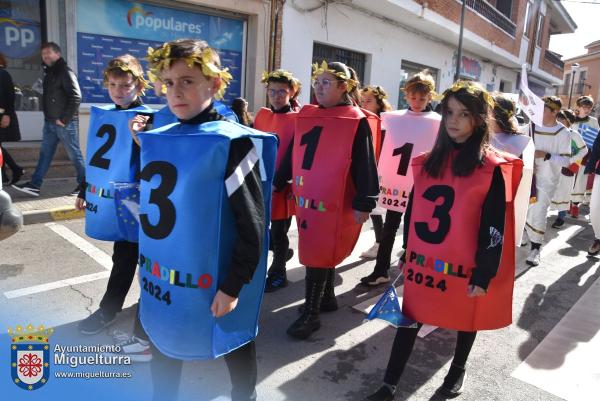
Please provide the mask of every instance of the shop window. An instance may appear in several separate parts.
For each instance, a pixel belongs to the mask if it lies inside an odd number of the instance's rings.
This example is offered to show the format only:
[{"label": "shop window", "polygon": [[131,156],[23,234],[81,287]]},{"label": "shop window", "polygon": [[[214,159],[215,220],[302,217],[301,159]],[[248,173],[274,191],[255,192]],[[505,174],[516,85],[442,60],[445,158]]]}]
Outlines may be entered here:
[{"label": "shop window", "polygon": [[312,63],[319,63],[324,60],[331,62],[336,61],[341,62],[354,69],[356,72],[360,82],[364,82],[364,78],[366,55],[362,53],[318,43],[314,43],[313,48],[313,52]]},{"label": "shop window", "polygon": [[5,57],[7,61],[7,71],[11,74],[15,87],[15,108],[19,111],[40,111],[42,106],[41,100],[42,90],[41,79],[42,75],[41,66],[41,56],[40,49],[42,41],[42,2],[38,0],[0,0],[0,51]]}]

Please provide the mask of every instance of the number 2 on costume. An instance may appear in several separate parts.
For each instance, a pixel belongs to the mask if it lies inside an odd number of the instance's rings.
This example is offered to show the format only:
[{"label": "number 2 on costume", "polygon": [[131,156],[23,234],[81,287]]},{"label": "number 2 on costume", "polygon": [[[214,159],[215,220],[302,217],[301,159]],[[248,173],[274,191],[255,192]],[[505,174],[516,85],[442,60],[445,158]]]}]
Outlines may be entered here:
[{"label": "number 2 on costume", "polygon": [[109,124],[103,124],[96,133],[96,137],[103,138],[107,133],[108,138],[104,144],[98,148],[99,149],[95,152],[90,161],[90,166],[92,166],[103,169],[108,170],[110,165],[111,160],[103,157],[112,147],[114,145],[116,138],[116,129],[113,125]]},{"label": "number 2 on costume", "polygon": [[140,223],[143,230],[146,235],[154,239],[162,239],[167,237],[173,229],[175,224],[176,214],[175,206],[168,197],[173,191],[176,185],[177,179],[177,169],[173,164],[162,161],[154,161],[147,164],[140,173],[140,179],[149,182],[155,175],[159,175],[161,179],[159,187],[150,190],[149,203],[154,204],[159,208],[159,219],[156,225],[151,224],[146,213],[140,215]]},{"label": "number 2 on costume", "polygon": [[301,136],[300,145],[306,145],[306,148],[302,164],[302,169],[306,170],[310,170],[312,166],[317,147],[323,127],[319,126],[314,126],[311,130]]},{"label": "number 2 on costume", "polygon": [[409,166],[414,145],[414,144],[406,142],[404,145],[393,150],[393,156],[400,155],[400,159],[399,164],[397,171],[397,175],[406,176]]},{"label": "number 2 on costume", "polygon": [[436,202],[439,198],[443,198],[442,204],[436,205],[432,217],[438,220],[438,228],[434,231],[429,230],[429,222],[415,222],[415,229],[416,233],[421,240],[433,244],[441,244],[450,230],[451,220],[449,213],[453,205],[455,198],[455,193],[452,187],[445,185],[434,185],[426,189],[422,197],[432,202]]}]

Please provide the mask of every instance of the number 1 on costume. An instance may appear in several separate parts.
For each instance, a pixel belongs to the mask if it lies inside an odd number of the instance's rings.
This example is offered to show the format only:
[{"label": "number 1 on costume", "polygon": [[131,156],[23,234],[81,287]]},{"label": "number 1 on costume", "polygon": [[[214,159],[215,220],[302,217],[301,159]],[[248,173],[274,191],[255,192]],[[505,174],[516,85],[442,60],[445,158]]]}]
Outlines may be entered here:
[{"label": "number 1 on costume", "polygon": [[300,141],[300,145],[306,145],[306,148],[302,164],[302,169],[307,170],[311,169],[318,144],[323,127],[319,126],[316,126],[303,135]]},{"label": "number 1 on costume", "polygon": [[414,146],[414,144],[406,142],[404,145],[393,150],[393,156],[400,155],[400,159],[399,164],[397,171],[398,175],[406,176],[409,166]]}]

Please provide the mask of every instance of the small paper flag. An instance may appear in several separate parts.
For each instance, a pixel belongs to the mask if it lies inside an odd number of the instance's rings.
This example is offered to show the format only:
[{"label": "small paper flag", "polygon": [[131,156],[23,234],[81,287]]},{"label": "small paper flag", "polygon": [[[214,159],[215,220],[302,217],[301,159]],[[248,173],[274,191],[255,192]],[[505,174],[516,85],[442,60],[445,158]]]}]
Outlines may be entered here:
[{"label": "small paper flag", "polygon": [[125,240],[132,242],[137,242],[139,238],[139,183],[132,183],[114,182],[114,197],[116,206],[118,211],[117,214],[119,229]]},{"label": "small paper flag", "polygon": [[387,322],[397,328],[400,327],[409,327],[414,328],[418,327],[417,322],[403,315],[400,306],[398,297],[394,286],[389,286],[378,301],[365,318],[365,321],[369,321],[375,319],[379,319]]}]

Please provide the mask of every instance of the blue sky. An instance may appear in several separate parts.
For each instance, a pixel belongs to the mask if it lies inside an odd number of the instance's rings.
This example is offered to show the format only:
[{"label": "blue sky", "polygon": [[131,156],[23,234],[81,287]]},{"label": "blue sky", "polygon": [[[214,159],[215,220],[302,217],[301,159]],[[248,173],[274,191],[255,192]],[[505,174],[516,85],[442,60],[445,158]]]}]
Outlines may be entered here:
[{"label": "blue sky", "polygon": [[554,51],[562,55],[564,59],[584,54],[588,51],[583,47],[594,41],[600,40],[600,29],[598,29],[598,20],[600,16],[600,0],[575,0],[571,1],[562,1],[562,3],[569,13],[577,25],[577,29],[575,33],[571,34],[553,35],[550,41],[550,50]]}]

